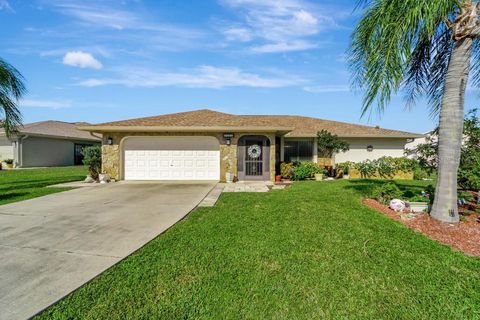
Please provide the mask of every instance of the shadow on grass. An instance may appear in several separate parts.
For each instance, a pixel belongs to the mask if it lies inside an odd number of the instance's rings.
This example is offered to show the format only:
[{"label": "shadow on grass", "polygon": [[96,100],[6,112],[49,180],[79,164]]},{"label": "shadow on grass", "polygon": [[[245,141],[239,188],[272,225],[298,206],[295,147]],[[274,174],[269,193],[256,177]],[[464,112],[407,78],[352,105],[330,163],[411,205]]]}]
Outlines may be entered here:
[{"label": "shadow on grass", "polygon": [[0,197],[0,203],[1,205],[3,201],[7,201],[12,199],[16,199],[24,197],[30,194],[31,193],[25,192],[14,192],[12,193],[1,194]]},{"label": "shadow on grass", "polygon": [[4,184],[5,185],[0,185],[0,191],[7,191],[13,188],[21,189],[36,188],[40,188],[55,184],[67,182],[80,181],[84,179],[82,175],[81,177],[74,177],[64,178],[52,179],[32,180],[14,181],[10,181]]},{"label": "shadow on grass", "polygon": [[363,197],[367,197],[371,196],[373,190],[377,187],[382,185],[386,183],[394,183],[403,193],[406,198],[410,198],[420,194],[429,184],[434,184],[434,181],[407,180],[393,180],[371,179],[360,179],[356,180],[349,180],[349,184],[345,188],[354,190],[357,193]]}]

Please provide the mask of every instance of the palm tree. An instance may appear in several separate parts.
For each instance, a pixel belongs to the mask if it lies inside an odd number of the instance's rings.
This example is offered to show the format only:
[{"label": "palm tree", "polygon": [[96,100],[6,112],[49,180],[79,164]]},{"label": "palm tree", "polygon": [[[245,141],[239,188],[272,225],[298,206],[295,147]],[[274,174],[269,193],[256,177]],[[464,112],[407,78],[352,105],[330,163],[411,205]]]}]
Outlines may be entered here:
[{"label": "palm tree", "polygon": [[457,202],[457,177],[462,139],[464,108],[464,97],[470,73],[472,86],[480,86],[480,24],[477,12],[480,8],[480,2],[469,0],[361,0],[359,4],[364,10],[363,15],[352,35],[351,45],[348,53],[350,66],[353,74],[353,86],[365,92],[362,110],[363,114],[370,112],[374,103],[380,113],[384,110],[392,95],[400,91],[406,94],[407,106],[411,106],[421,97],[426,97],[434,115],[439,114],[439,160],[435,199],[431,213],[432,217],[445,222],[459,222]]},{"label": "palm tree", "polygon": [[17,105],[19,100],[26,91],[22,76],[19,71],[2,59],[0,57],[0,108],[3,109],[3,118],[0,122],[0,126],[4,129],[7,136],[9,137],[16,132],[18,127],[22,125],[22,117]]}]

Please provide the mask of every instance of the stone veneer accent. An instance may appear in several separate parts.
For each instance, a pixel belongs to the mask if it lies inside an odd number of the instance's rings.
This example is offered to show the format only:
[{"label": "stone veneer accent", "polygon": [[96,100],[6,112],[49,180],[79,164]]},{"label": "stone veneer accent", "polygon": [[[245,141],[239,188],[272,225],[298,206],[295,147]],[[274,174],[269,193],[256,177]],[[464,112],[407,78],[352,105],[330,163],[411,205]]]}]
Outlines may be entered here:
[{"label": "stone veneer accent", "polygon": [[[121,142],[123,138],[133,136],[214,136],[219,140],[220,146],[220,181],[225,183],[226,177],[226,173],[230,171],[237,177],[237,148],[238,140],[241,136],[250,135],[264,135],[270,139],[270,177],[273,182],[275,178],[275,134],[251,133],[235,133],[230,145],[226,145],[223,137],[223,133],[210,133],[166,132],[158,132],[160,133],[145,132],[129,133],[104,133],[102,144],[102,172],[109,174],[113,178],[117,180],[123,179],[122,169],[122,149]],[[108,138],[112,138],[113,144],[109,146],[107,142]]]}]

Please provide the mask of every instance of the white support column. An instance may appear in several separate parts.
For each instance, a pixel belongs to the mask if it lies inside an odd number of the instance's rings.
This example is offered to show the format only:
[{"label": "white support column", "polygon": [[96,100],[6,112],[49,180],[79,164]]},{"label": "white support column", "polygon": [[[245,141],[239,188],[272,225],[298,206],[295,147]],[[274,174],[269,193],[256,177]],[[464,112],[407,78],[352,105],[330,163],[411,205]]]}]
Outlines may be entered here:
[{"label": "white support column", "polygon": [[318,150],[317,143],[317,139],[319,138],[315,137],[313,143],[313,161],[314,163],[318,163]]}]

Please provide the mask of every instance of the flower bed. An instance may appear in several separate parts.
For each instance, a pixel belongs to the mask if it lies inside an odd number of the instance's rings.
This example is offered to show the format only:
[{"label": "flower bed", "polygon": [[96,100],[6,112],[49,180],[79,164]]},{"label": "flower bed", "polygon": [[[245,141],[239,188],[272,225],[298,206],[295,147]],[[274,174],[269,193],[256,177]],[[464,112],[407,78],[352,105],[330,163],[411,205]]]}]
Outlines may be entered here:
[{"label": "flower bed", "polygon": [[420,232],[435,240],[472,256],[480,256],[480,218],[476,215],[467,216],[464,220],[457,224],[443,223],[433,219],[428,214],[408,215],[396,212],[386,206],[373,199],[363,199],[362,203],[380,212],[389,217],[402,223],[410,228]]}]

